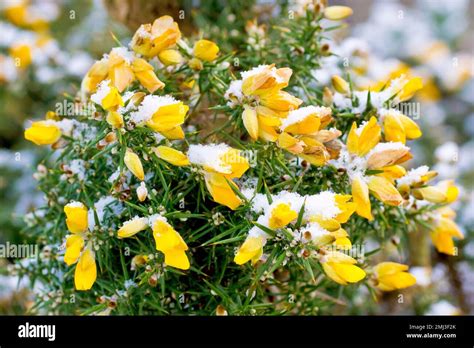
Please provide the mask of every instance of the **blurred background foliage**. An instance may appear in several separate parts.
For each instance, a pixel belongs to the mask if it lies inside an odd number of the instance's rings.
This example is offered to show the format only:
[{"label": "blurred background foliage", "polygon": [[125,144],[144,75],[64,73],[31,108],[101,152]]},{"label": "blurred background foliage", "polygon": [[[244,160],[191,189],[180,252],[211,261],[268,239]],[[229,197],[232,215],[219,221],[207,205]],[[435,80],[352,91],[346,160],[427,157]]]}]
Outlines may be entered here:
[{"label": "blurred background foliage", "polygon": [[[234,52],[245,61],[245,55],[259,54],[259,47],[272,38],[265,36],[269,25],[278,26],[277,17],[297,15],[307,6],[313,6],[309,0],[247,0],[235,1],[213,0],[206,1],[186,0],[177,1],[153,0],[95,0],[31,1],[25,3],[31,17],[43,19],[34,23],[23,20],[12,10],[10,1],[2,0],[0,6],[0,131],[0,242],[25,242],[20,232],[23,226],[22,216],[43,199],[35,187],[33,174],[43,149],[26,144],[22,137],[26,120],[41,118],[67,95],[74,95],[80,87],[81,79],[92,63],[114,46],[114,39],[126,44],[140,24],[147,23],[164,14],[172,15],[179,23],[184,34],[215,40],[224,52]],[[421,115],[420,122],[424,135],[414,149],[416,162],[412,165],[426,164],[438,171],[440,178],[452,178],[461,184],[462,196],[457,206],[458,219],[467,237],[460,245],[460,257],[453,260],[432,252],[429,265],[422,265],[418,270],[425,283],[420,285],[425,291],[407,294],[411,309],[390,305],[393,301],[382,301],[375,305],[361,297],[351,310],[353,314],[380,313],[444,314],[473,313],[474,295],[473,269],[474,257],[474,154],[474,129],[473,32],[474,2],[466,0],[342,1],[329,1],[331,5],[346,5],[353,8],[354,14],[332,37],[338,47],[329,47],[328,61],[322,67],[311,71],[323,87],[326,77],[336,73],[354,75],[354,84],[365,85],[367,75],[378,81],[385,76],[394,76],[402,70],[424,77],[425,87],[419,98]],[[8,260],[0,259],[0,314],[24,312],[31,298],[15,277],[7,276]],[[14,48],[25,44],[30,48],[31,64],[16,67]],[[249,43],[253,49],[246,52]]]}]

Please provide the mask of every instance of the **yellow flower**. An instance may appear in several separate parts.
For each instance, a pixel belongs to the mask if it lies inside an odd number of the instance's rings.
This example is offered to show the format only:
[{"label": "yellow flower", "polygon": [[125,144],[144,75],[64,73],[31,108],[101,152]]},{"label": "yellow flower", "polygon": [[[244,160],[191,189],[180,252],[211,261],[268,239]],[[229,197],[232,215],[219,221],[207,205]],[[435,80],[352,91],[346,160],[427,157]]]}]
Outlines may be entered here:
[{"label": "yellow flower", "polygon": [[159,53],[158,57],[161,62],[165,65],[167,66],[171,65],[175,65],[179,64],[183,62],[183,58],[179,51],[173,49],[169,49],[163,51]]},{"label": "yellow flower", "polygon": [[339,284],[343,285],[347,285],[349,283],[356,283],[365,278],[366,274],[364,270],[355,265],[357,260],[343,253],[335,251],[325,253],[320,261],[322,265],[323,269],[328,277]]},{"label": "yellow flower", "polygon": [[414,77],[407,80],[407,79],[401,80],[403,81],[401,89],[398,92],[397,99],[401,102],[405,101],[413,97],[414,94],[423,87],[423,83],[421,78],[419,77]]},{"label": "yellow flower", "polygon": [[161,81],[159,80],[155,73],[152,65],[151,65],[143,59],[139,58],[135,58],[132,63],[132,70],[135,76],[143,87],[144,87],[151,93],[155,92],[155,91],[164,87],[166,85]]},{"label": "yellow flower", "polygon": [[72,202],[64,206],[64,211],[66,215],[66,223],[68,228],[71,233],[81,233],[87,230],[88,226],[88,210],[86,206],[80,202]]},{"label": "yellow flower", "polygon": [[178,42],[181,37],[181,35],[178,24],[169,16],[162,16],[154,21],[153,25],[149,24],[141,25],[132,38],[131,46],[134,51],[149,58],[155,57],[161,52],[174,46]]},{"label": "yellow flower", "polygon": [[121,128],[125,125],[124,124],[123,116],[119,113],[115,111],[109,111],[106,118],[106,122],[114,128]]},{"label": "yellow flower", "polygon": [[352,192],[353,200],[355,204],[357,214],[369,220],[374,220],[371,212],[371,205],[369,197],[369,190],[367,185],[361,177],[357,177],[352,180]]},{"label": "yellow flower", "polygon": [[403,202],[403,198],[401,196],[399,192],[391,182],[387,179],[383,177],[377,176],[372,176],[368,182],[368,187],[371,193],[378,199],[386,204],[394,206],[399,206]]},{"label": "yellow flower", "polygon": [[108,56],[94,63],[86,75],[82,83],[82,89],[88,92],[96,91],[98,84],[107,79],[111,80],[111,85],[117,88],[118,92],[121,92],[137,79],[143,87],[144,87],[151,93],[164,87],[164,83],[157,78],[153,66],[141,58],[136,57],[132,52],[123,47],[116,47],[111,50]]},{"label": "yellow flower", "polygon": [[348,136],[347,145],[348,151],[353,154],[360,156],[364,156],[374,147],[379,143],[381,134],[381,129],[377,122],[377,118],[371,116],[370,120],[361,127],[358,128],[356,123],[354,121]]},{"label": "yellow flower", "polygon": [[333,20],[341,20],[346,18],[352,15],[353,14],[353,10],[349,7],[345,6],[329,6],[324,9],[324,16],[326,19]]},{"label": "yellow flower", "polygon": [[189,160],[185,154],[180,151],[174,149],[170,147],[164,146],[158,146],[158,147],[153,149],[153,150],[158,157],[176,166],[186,166],[190,164]]},{"label": "yellow flower", "polygon": [[86,248],[80,257],[75,270],[75,286],[76,290],[89,290],[95,282],[97,277],[97,268],[96,266],[94,252],[88,248]]},{"label": "yellow flower", "polygon": [[413,189],[412,193],[415,198],[420,199],[426,200],[430,202],[437,203],[450,203],[454,202],[457,198],[459,194],[459,189],[455,185],[453,180],[444,180],[433,186],[429,186],[418,188]]},{"label": "yellow flower", "polygon": [[255,264],[260,258],[263,252],[264,238],[260,236],[255,237],[249,236],[242,245],[239,249],[237,253],[234,258],[234,262],[239,265],[245,264],[247,262],[251,260],[252,264]]},{"label": "yellow flower", "polygon": [[328,130],[321,129],[332,121],[331,112],[331,108],[322,107],[308,106],[290,112],[287,117],[283,120],[280,129],[282,132],[278,137],[278,146],[306,160],[313,165],[324,165],[329,159],[337,157],[339,146],[335,140],[342,133],[336,129]]},{"label": "yellow flower", "polygon": [[219,48],[214,42],[207,40],[201,39],[203,40],[198,40],[195,44],[194,49],[194,53],[195,57],[208,62],[215,60],[218,54],[219,50]]},{"label": "yellow flower", "polygon": [[412,274],[408,273],[408,266],[406,265],[393,262],[382,262],[374,267],[374,273],[378,288],[383,291],[391,291],[403,289],[411,286],[416,283],[416,278]]},{"label": "yellow flower", "polygon": [[82,236],[75,234],[68,236],[66,242],[66,251],[64,256],[64,260],[67,265],[70,266],[78,261],[79,258],[82,250],[84,246],[84,240]]},{"label": "yellow flower", "polygon": [[163,219],[157,218],[153,224],[153,234],[155,241],[157,250],[163,252],[165,256],[165,263],[169,266],[185,270],[189,269],[190,265],[189,260],[185,252],[188,248],[188,247],[178,232],[174,230],[172,226]]},{"label": "yellow flower", "polygon": [[288,93],[281,90],[287,86],[293,70],[286,68],[276,69],[274,65],[263,65],[242,73],[242,80],[233,81],[226,93],[226,97],[234,104],[244,105],[243,120],[244,125],[252,139],[262,138],[263,140],[275,142],[278,138],[278,134],[277,130],[281,123],[281,119],[286,117],[288,112],[297,108],[302,102],[301,100]]},{"label": "yellow flower", "polygon": [[182,102],[175,101],[173,103],[161,106],[157,109],[148,121],[146,122],[147,126],[158,132],[169,131],[184,123],[185,116],[189,109],[189,107]]},{"label": "yellow flower", "polygon": [[118,231],[118,238],[127,238],[133,236],[139,232],[147,228],[148,226],[148,219],[144,218],[135,217],[135,218],[125,222]]},{"label": "yellow flower", "polygon": [[241,177],[249,167],[248,160],[239,154],[241,152],[224,144],[212,144],[210,145],[191,145],[188,152],[188,157],[191,163],[200,166],[204,171],[204,177],[206,185],[215,202],[225,205],[234,210],[240,205],[242,201],[236,194],[232,188],[238,189],[236,185],[231,179]]},{"label": "yellow flower", "polygon": [[124,157],[124,162],[128,169],[141,181],[143,181],[145,176],[144,173],[143,167],[140,158],[135,153],[130,150],[127,150]]},{"label": "yellow flower", "polygon": [[64,257],[64,262],[69,266],[78,262],[75,272],[75,284],[76,290],[90,290],[96,279],[96,268],[94,255],[89,246],[83,250],[85,242],[83,233],[88,229],[88,210],[86,206],[80,202],[70,202],[63,208],[66,215],[66,223],[70,232],[74,234],[68,236],[66,240],[66,251]]},{"label": "yellow flower", "polygon": [[37,145],[46,145],[53,144],[58,141],[61,136],[61,131],[59,127],[53,122],[49,120],[44,121],[37,121],[32,123],[31,127],[25,130],[24,135],[25,139],[31,141]]},{"label": "yellow flower", "polygon": [[112,49],[108,57],[108,77],[111,81],[113,86],[116,87],[119,92],[121,92],[135,80],[135,77],[132,69],[130,65],[131,53],[125,48],[121,47],[117,47]]},{"label": "yellow flower", "polygon": [[[356,210],[357,214],[372,221],[371,206],[369,196],[369,192],[373,194],[376,198],[389,205],[398,206],[403,202],[403,198],[395,186],[395,180],[401,177],[405,174],[405,170],[397,166],[412,157],[408,148],[403,143],[399,142],[379,143],[381,130],[375,118],[373,116],[369,121],[358,127],[354,122],[347,138],[347,149],[342,152],[335,164],[338,168],[343,168],[347,170],[352,186],[353,201],[356,206]],[[367,169],[376,173],[367,173]]]},{"label": "yellow flower", "polygon": [[109,80],[105,80],[100,83],[98,88],[96,92],[91,96],[91,100],[97,104],[101,105],[103,109],[110,111],[115,110],[120,106],[124,106],[124,103],[119,92],[116,87],[112,86]]},{"label": "yellow flower", "polygon": [[409,140],[419,138],[422,134],[421,130],[415,122],[408,117],[402,114],[398,110],[390,109],[381,116],[383,116],[384,136],[385,140],[395,142],[401,142],[405,144],[407,139]]},{"label": "yellow flower", "polygon": [[23,69],[27,68],[31,63],[32,61],[32,54],[30,46],[29,46],[25,44],[19,44],[12,46],[10,49],[10,53],[11,57],[15,59],[15,65]]},{"label": "yellow flower", "polygon": [[289,68],[275,68],[274,64],[270,65],[263,65],[243,73],[242,74],[242,92],[246,95],[259,95],[266,94],[280,90],[288,86],[289,80],[292,74],[292,70]]},{"label": "yellow flower", "polygon": [[297,212],[291,209],[289,204],[284,203],[280,203],[271,211],[271,215],[269,221],[269,227],[272,229],[276,229],[284,227],[289,223],[297,218],[298,214]]},{"label": "yellow flower", "polygon": [[431,237],[432,241],[438,252],[443,253],[449,255],[457,255],[457,249],[454,245],[453,238],[463,239],[464,236],[460,229],[457,225],[453,220],[455,216],[455,212],[446,207],[447,208],[441,208],[437,210],[438,216],[434,218],[433,224],[434,226],[431,232]]}]

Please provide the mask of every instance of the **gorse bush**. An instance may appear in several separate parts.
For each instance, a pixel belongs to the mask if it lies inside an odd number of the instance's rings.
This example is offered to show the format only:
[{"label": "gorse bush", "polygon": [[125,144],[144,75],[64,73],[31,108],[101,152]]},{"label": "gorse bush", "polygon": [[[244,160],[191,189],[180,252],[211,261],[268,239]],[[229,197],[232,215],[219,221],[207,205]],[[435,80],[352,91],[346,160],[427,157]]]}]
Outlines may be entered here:
[{"label": "gorse bush", "polygon": [[348,7],[318,5],[301,15],[281,20],[262,37],[263,28],[254,22],[247,23],[247,38],[235,52],[221,52],[219,42],[183,38],[177,22],[168,16],[159,17],[154,23],[141,25],[128,46],[118,46],[94,64],[84,78],[79,93],[68,100],[83,111],[75,114],[48,112],[46,120],[33,122],[24,137],[38,145],[51,145],[52,149],[35,173],[39,189],[45,193],[46,204],[28,216],[26,234],[42,246],[42,251],[33,262],[17,264],[18,272],[43,285],[44,291],[38,295],[33,311],[72,314],[190,314],[194,315],[329,314],[336,304],[351,304],[361,291],[369,290],[375,299],[381,291],[399,290],[416,284],[406,265],[388,260],[376,261],[381,249],[366,250],[367,239],[389,242],[395,237],[401,258],[407,258],[408,234],[422,227],[440,252],[455,256],[453,237],[463,238],[448,204],[457,198],[457,188],[450,182],[428,183],[437,174],[425,166],[407,171],[402,165],[412,158],[407,141],[421,137],[419,126],[400,111],[399,105],[409,100],[422,86],[421,78],[403,75],[365,90],[356,90],[348,76],[332,76],[332,86],[319,87],[310,71],[318,68],[320,59],[331,54],[323,38],[338,26],[322,26],[322,19],[341,20],[353,13]]}]

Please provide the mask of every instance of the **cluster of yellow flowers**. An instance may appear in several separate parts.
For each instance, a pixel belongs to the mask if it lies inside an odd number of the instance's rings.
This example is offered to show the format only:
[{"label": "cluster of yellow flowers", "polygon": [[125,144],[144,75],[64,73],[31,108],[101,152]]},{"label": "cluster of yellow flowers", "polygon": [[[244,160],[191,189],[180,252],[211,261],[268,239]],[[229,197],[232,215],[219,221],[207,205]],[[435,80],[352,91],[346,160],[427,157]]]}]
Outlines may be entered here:
[{"label": "cluster of yellow flowers", "polygon": [[[424,185],[435,173],[421,170],[407,171],[400,165],[412,157],[405,140],[418,138],[421,133],[416,123],[393,108],[377,110],[377,114],[359,125],[354,122],[344,143],[339,140],[343,132],[334,128],[327,129],[337,115],[331,107],[314,105],[301,107],[303,101],[283,90],[288,86],[293,71],[289,68],[278,68],[273,65],[261,65],[241,74],[241,80],[232,81],[225,95],[229,106],[243,109],[242,121],[252,140],[273,143],[288,154],[297,156],[315,166],[333,166],[346,172],[352,187],[352,195],[328,191],[304,196],[284,191],[272,196],[271,203],[266,195],[256,194],[247,198],[252,210],[260,215],[235,256],[234,262],[240,265],[250,261],[254,264],[262,257],[267,240],[271,238],[270,231],[282,233],[301,247],[303,257],[313,256],[318,259],[328,277],[340,284],[356,283],[365,278],[368,273],[380,290],[386,291],[404,288],[415,284],[415,278],[407,272],[408,266],[391,262],[380,263],[368,272],[356,265],[357,260],[343,252],[351,247],[350,235],[340,226],[355,213],[371,221],[373,217],[369,194],[389,205],[411,210],[429,202],[452,203],[458,192],[451,182],[442,182],[435,186]],[[102,118],[115,132],[125,132],[145,126],[169,140],[184,139],[183,126],[189,107],[171,96],[152,94],[164,87],[149,60],[156,58],[165,65],[182,64],[186,59],[180,52],[186,52],[188,66],[195,70],[201,69],[203,63],[215,60],[219,52],[217,45],[207,40],[198,40],[191,50],[182,39],[178,25],[170,16],[164,16],[149,24],[142,25],[134,35],[129,49],[118,46],[92,66],[83,81],[81,93],[105,111]],[[190,144],[187,153],[162,145],[150,149],[157,157],[175,166],[188,167],[201,173],[209,193],[214,201],[234,210],[243,204],[243,194],[234,180],[242,177],[249,168],[249,162],[241,152],[224,144]],[[72,235],[67,236],[65,262],[69,265],[76,263],[75,283],[78,290],[91,289],[97,274],[93,248],[88,236],[88,223],[91,213],[82,202],[71,202],[64,207],[67,225]],[[187,254],[188,246],[179,233],[160,215],[135,217],[123,223],[117,233],[117,238],[128,238],[151,227],[157,250],[164,253],[166,265],[184,270],[191,268]],[[453,237],[463,237],[453,220],[454,212],[444,206],[428,216],[433,222],[433,242],[440,252],[454,255]],[[25,138],[39,145],[55,144],[64,132],[56,120],[35,121],[25,132]],[[148,193],[145,182],[146,172],[138,151],[130,148],[124,151],[123,164],[141,183],[136,190],[139,200],[144,201]],[[420,78],[393,80],[389,90],[372,91],[386,96],[386,100],[406,101],[421,87]],[[330,93],[335,105],[354,99],[349,84],[336,75],[332,80],[335,91]],[[327,16],[338,17],[345,9],[326,8]],[[133,86],[136,81],[147,90],[148,94]]]}]

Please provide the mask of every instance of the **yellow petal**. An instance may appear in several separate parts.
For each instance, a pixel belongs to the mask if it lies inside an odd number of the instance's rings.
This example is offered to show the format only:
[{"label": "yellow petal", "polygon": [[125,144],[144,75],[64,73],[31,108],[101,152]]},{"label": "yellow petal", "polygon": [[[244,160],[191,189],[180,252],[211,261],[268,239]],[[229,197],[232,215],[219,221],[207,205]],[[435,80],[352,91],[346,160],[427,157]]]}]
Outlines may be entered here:
[{"label": "yellow petal", "polygon": [[180,125],[169,130],[158,132],[161,134],[165,137],[170,140],[179,140],[184,139],[185,136],[183,131]]},{"label": "yellow petal", "polygon": [[250,260],[255,259],[257,255],[261,255],[263,248],[263,237],[247,237],[247,238],[240,248],[236,255],[235,254],[234,262],[240,265],[244,264]]},{"label": "yellow petal", "polygon": [[146,218],[135,218],[133,219],[128,221],[124,223],[120,229],[118,231],[118,238],[126,238],[130,237],[147,228],[148,226],[148,222]]},{"label": "yellow petal", "polygon": [[446,197],[446,203],[450,203],[454,202],[457,198],[459,194],[459,189],[454,185],[454,181],[452,180],[444,180],[440,182],[435,186],[445,193]]},{"label": "yellow petal", "polygon": [[336,194],[335,199],[337,206],[341,212],[334,218],[340,223],[344,223],[347,222],[350,217],[355,211],[356,210],[356,206],[354,202],[349,202],[349,201],[352,197],[351,195],[347,195]]},{"label": "yellow petal", "polygon": [[321,227],[330,232],[333,232],[338,230],[341,229],[341,225],[338,220],[334,219],[324,219],[320,216],[311,216],[309,220],[313,222],[317,222]]},{"label": "yellow petal", "polygon": [[186,166],[190,164],[189,160],[185,154],[180,151],[174,149],[170,147],[164,146],[158,146],[158,147],[154,149],[155,154],[160,158],[176,166]]},{"label": "yellow petal", "polygon": [[37,145],[47,145],[55,143],[59,139],[61,135],[61,131],[57,125],[50,121],[38,121],[32,123],[31,127],[25,130],[24,135],[25,139],[31,141]]},{"label": "yellow petal", "polygon": [[[226,206],[233,210],[235,210],[242,202],[240,198],[236,195],[230,186],[223,174],[205,173],[205,179],[206,185],[214,201],[218,203]],[[231,184],[236,185],[232,181]]]},{"label": "yellow petal", "polygon": [[92,286],[96,280],[97,276],[97,270],[94,256],[92,250],[86,249],[82,254],[76,267],[74,281],[75,279],[75,286],[76,290],[89,290]]},{"label": "yellow petal", "polygon": [[245,127],[252,139],[256,140],[258,137],[258,124],[257,113],[255,109],[245,105],[244,107],[244,111],[242,115],[242,117],[243,123]]},{"label": "yellow petal", "polygon": [[81,88],[90,93],[96,91],[98,84],[107,78],[108,74],[109,67],[108,60],[100,60],[95,62],[91,68],[90,68],[81,84]]},{"label": "yellow petal", "polygon": [[66,244],[66,251],[64,256],[64,260],[67,265],[69,266],[75,263],[76,263],[79,258],[81,252],[84,245],[84,239],[79,235],[70,235],[67,237]]},{"label": "yellow petal", "polygon": [[107,116],[106,119],[107,123],[113,127],[114,128],[121,128],[125,125],[124,124],[123,116],[119,113],[115,111],[109,111]]},{"label": "yellow petal", "polygon": [[355,283],[365,278],[366,274],[364,270],[355,265],[351,264],[339,263],[332,263],[331,266],[338,276],[346,282],[351,283]]},{"label": "yellow petal", "polygon": [[159,80],[154,71],[153,66],[148,63],[143,59],[137,57],[132,64],[132,68],[134,72],[135,76],[139,81],[141,85],[147,89],[149,93],[153,93],[157,90],[162,88],[166,85],[160,80]]},{"label": "yellow petal", "polygon": [[430,202],[437,203],[445,203],[447,199],[446,193],[441,190],[437,187],[433,186],[428,186],[426,187],[418,188],[413,190],[412,193],[415,198],[420,199],[426,200]]},{"label": "yellow petal", "polygon": [[308,115],[308,116],[304,118],[304,119],[289,126],[285,128],[285,132],[292,134],[305,135],[312,134],[318,131],[320,127],[321,123],[320,118],[315,115]]},{"label": "yellow petal", "polygon": [[146,123],[149,127],[158,132],[168,131],[184,123],[185,116],[189,108],[189,107],[181,102],[177,102],[172,104],[164,105],[159,108]]},{"label": "yellow petal", "polygon": [[275,127],[263,125],[264,124],[259,124],[259,138],[260,138],[266,141],[275,142],[278,138],[278,134],[275,129]]},{"label": "yellow petal", "polygon": [[167,222],[158,218],[153,224],[153,234],[155,241],[156,245],[156,249],[165,253],[169,250],[179,250],[183,251],[188,250],[188,247],[184,241],[179,233]]},{"label": "yellow petal", "polygon": [[295,110],[303,101],[299,99],[284,91],[278,90],[278,92],[261,95],[260,100],[261,104],[267,107],[276,111],[286,111]]},{"label": "yellow petal", "polygon": [[79,202],[73,202],[68,204],[64,207],[64,211],[66,215],[66,223],[70,232],[75,233],[80,233],[85,231],[88,227],[88,211],[87,207],[83,204]]},{"label": "yellow petal", "polygon": [[289,204],[283,203],[279,203],[276,207],[272,209],[271,214],[269,221],[269,227],[272,229],[276,229],[284,227],[289,223],[294,220],[298,217],[298,213],[290,208]]},{"label": "yellow petal", "polygon": [[109,92],[103,99],[101,103],[103,108],[106,110],[109,110],[117,108],[118,106],[122,106],[125,104],[124,103],[120,94],[116,87],[110,87],[110,91]]},{"label": "yellow petal", "polygon": [[383,276],[378,278],[379,283],[377,285],[380,290],[385,291],[390,291],[403,289],[412,286],[416,283],[416,278],[412,274],[405,272],[399,272],[399,273]]},{"label": "yellow petal", "polygon": [[224,166],[230,166],[232,172],[228,173],[225,173],[225,177],[229,178],[239,178],[249,169],[249,165],[248,160],[240,155],[240,151],[235,149],[231,148],[224,153],[220,158]]},{"label": "yellow petal", "polygon": [[378,176],[374,176],[369,180],[368,185],[369,189],[376,198],[380,200],[386,204],[394,206],[399,206],[403,201],[403,199],[399,192],[391,182],[387,179],[383,177]]},{"label": "yellow petal", "polygon": [[[134,74],[130,66],[122,59],[122,63],[118,65],[112,66],[109,72],[109,76],[113,85],[117,88],[118,92],[122,92],[126,88],[135,80]],[[112,60],[112,54],[111,56],[110,61]]]},{"label": "yellow petal", "polygon": [[432,241],[438,252],[453,256],[456,255],[456,248],[453,241],[451,234],[447,232],[440,230],[435,230],[431,232],[431,237]]},{"label": "yellow petal", "polygon": [[352,194],[357,214],[360,216],[364,217],[369,220],[373,220],[373,217],[371,213],[371,205],[369,197],[369,190],[367,184],[360,178],[355,178],[352,182]]},{"label": "yellow petal", "polygon": [[344,279],[339,276],[332,266],[334,264],[326,262],[321,264],[323,265],[322,266],[324,271],[328,277],[339,284],[343,285],[347,285],[347,283]]},{"label": "yellow petal", "polygon": [[423,87],[423,83],[421,78],[419,77],[414,77],[409,80],[403,87],[399,94],[398,93],[398,98],[400,101],[404,101],[409,99],[419,90]]},{"label": "yellow petal", "polygon": [[377,122],[377,120],[375,117],[371,117],[368,123],[365,125],[360,134],[358,142],[358,153],[361,157],[365,155],[373,148],[379,143],[381,135],[381,129]]},{"label": "yellow petal", "polygon": [[291,152],[297,154],[302,153],[304,149],[304,143],[303,143],[296,138],[285,132],[282,132],[278,137],[278,146]]},{"label": "yellow petal", "polygon": [[450,218],[444,217],[440,217],[437,224],[436,229],[448,234],[452,236],[463,240],[464,236],[458,225],[452,220]]},{"label": "yellow petal", "polygon": [[190,268],[190,263],[188,258],[186,254],[183,250],[171,249],[173,250],[168,250],[164,252],[165,256],[165,263],[169,266],[184,270],[186,270]]},{"label": "yellow petal", "polygon": [[178,50],[170,49],[169,50],[165,50],[159,53],[158,57],[161,62],[165,65],[169,66],[170,65],[176,65],[182,63],[184,60],[182,56]]},{"label": "yellow petal", "polygon": [[416,139],[420,137],[421,137],[422,133],[419,127],[413,120],[408,117],[404,115],[399,115],[400,122],[402,123],[405,131],[406,138],[409,139]]},{"label": "yellow petal", "polygon": [[346,250],[350,249],[352,246],[352,244],[349,238],[345,237],[336,238],[336,239],[334,243],[337,247],[341,249]]},{"label": "yellow petal", "polygon": [[212,61],[216,59],[219,51],[219,47],[213,42],[208,40],[201,39],[203,40],[199,40],[195,43],[194,50],[194,55],[198,58],[205,61]]},{"label": "yellow petal", "polygon": [[405,129],[398,115],[389,113],[385,116],[383,121],[384,129],[385,140],[392,142],[400,142],[405,144],[406,140]]},{"label": "yellow petal", "polygon": [[348,151],[352,154],[358,154],[359,142],[359,137],[357,134],[357,126],[356,122],[353,122],[347,138],[347,147]]},{"label": "yellow petal", "polygon": [[127,167],[140,181],[144,181],[144,172],[142,164],[140,158],[133,152],[129,150],[127,150],[124,157],[124,162]]},{"label": "yellow petal", "polygon": [[384,167],[391,166],[396,164],[401,163],[406,160],[408,154],[410,156],[409,148],[402,146],[398,146],[400,147],[379,151],[375,151],[368,157],[367,161],[367,165],[368,169],[383,169]]}]

